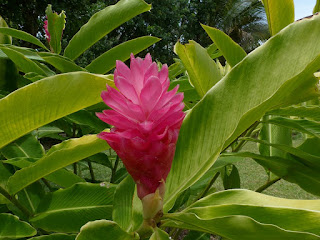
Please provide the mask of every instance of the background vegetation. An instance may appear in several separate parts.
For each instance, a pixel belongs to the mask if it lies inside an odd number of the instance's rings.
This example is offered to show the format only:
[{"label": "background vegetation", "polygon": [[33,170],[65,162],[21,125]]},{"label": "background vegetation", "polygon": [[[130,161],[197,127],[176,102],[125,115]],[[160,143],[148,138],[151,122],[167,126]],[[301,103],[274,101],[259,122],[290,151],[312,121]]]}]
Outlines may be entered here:
[{"label": "background vegetation", "polygon": [[[192,0],[188,1],[184,0],[149,0],[147,2],[152,4],[152,10],[138,16],[122,25],[122,26],[106,36],[81,56],[77,61],[81,66],[85,66],[108,49],[128,40],[141,36],[149,35],[158,37],[163,39],[152,48],[148,50],[155,59],[163,63],[173,63],[173,59],[175,55],[173,51],[174,44],[179,40],[184,43],[191,39],[199,43],[203,46],[209,46],[212,42],[208,36],[201,27],[200,23],[218,28],[229,35],[234,41],[238,43],[248,52],[254,49],[263,41],[269,37],[268,27],[265,12],[262,4],[260,0]],[[42,26],[45,19],[45,10],[48,4],[52,4],[54,10],[57,12],[65,11],[67,16],[66,27],[63,34],[62,48],[64,48],[81,26],[85,24],[93,14],[109,5],[117,3],[116,0],[47,0],[40,1],[25,0],[5,0],[0,2],[0,15],[3,17],[10,27],[25,31],[41,39],[45,43],[45,34]],[[14,44],[28,47],[32,47],[30,44],[16,40]],[[146,54],[142,51],[141,56]]]}]

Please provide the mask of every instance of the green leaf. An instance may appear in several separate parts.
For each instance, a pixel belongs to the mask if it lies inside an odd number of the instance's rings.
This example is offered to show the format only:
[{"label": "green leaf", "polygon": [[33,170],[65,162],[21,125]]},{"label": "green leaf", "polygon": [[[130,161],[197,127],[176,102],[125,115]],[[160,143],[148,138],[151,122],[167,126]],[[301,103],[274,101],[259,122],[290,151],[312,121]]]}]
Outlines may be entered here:
[{"label": "green leaf", "polygon": [[205,96],[187,115],[183,122],[177,144],[174,161],[166,183],[165,210],[170,209],[179,193],[186,189],[199,179],[212,165],[222,150],[230,144],[256,121],[260,119],[266,111],[276,107],[288,105],[317,94],[315,84],[319,81],[313,77],[313,73],[320,67],[320,44],[315,44],[316,35],[320,32],[320,16],[315,16],[311,19],[297,22],[289,26],[250,54],[238,64],[221,80]]},{"label": "green leaf", "polygon": [[59,55],[58,54],[43,52],[38,53],[41,58],[49,64],[56,68],[58,70],[63,73],[79,71],[86,71],[85,69],[75,64],[74,62],[67,58]]},{"label": "green leaf", "polygon": [[11,48],[7,47],[0,47],[3,52],[16,64],[21,71],[25,73],[34,72],[40,75],[44,76],[48,76],[47,72],[44,71],[39,65],[28,58],[21,53]]},{"label": "green leaf", "polygon": [[210,57],[213,59],[223,56],[222,52],[219,50],[215,43],[213,43],[206,48],[206,49]]},{"label": "green leaf", "polygon": [[225,189],[241,188],[240,187],[240,176],[237,168],[235,167],[237,166],[231,165],[232,166],[228,165],[230,166],[225,166],[221,176],[222,176],[223,184]]},{"label": "green leaf", "polygon": [[198,201],[180,213],[168,214],[165,216],[176,221],[173,225],[165,222],[164,226],[170,226],[185,227],[199,231],[214,233],[229,239],[320,239],[320,232],[318,227],[319,221],[318,215],[320,214],[319,200],[293,200],[278,198],[261,194],[247,190],[231,190],[212,194]]},{"label": "green leaf", "polygon": [[0,27],[0,33],[11,36],[15,38],[21,39],[21,40],[32,43],[46,50],[48,50],[43,43],[36,38],[30,34],[20,30],[18,30],[11,28],[4,27]]},{"label": "green leaf", "polygon": [[1,221],[0,230],[0,239],[3,240],[14,239],[18,239],[26,237],[30,237],[36,235],[37,231],[29,224],[26,222],[20,221],[18,217],[11,214],[4,213],[0,213],[0,223]]},{"label": "green leaf", "polygon": [[96,221],[87,223],[87,224],[82,227],[80,233],[77,235],[76,240],[100,240],[105,239],[108,235],[108,239],[117,240],[131,240],[135,239],[133,234],[129,234],[121,229],[116,223],[111,221],[105,220],[98,220]]},{"label": "green leaf", "polygon": [[[297,147],[299,150],[309,154],[312,156],[316,156],[320,157],[320,148],[317,146],[320,146],[320,139],[312,137],[313,138],[307,138],[302,144]],[[319,160],[320,162],[320,159]]]},{"label": "green leaf", "polygon": [[113,168],[112,164],[109,159],[107,154],[102,153],[98,153],[94,155],[93,155],[87,158],[91,161],[105,166],[111,169]]},{"label": "green leaf", "polygon": [[135,183],[132,178],[131,176],[127,176],[124,180],[119,183],[117,187],[115,192],[115,196],[114,196],[116,200],[114,203],[113,209],[112,218],[123,230],[127,231],[129,230],[131,226],[132,212],[132,204],[135,188]]},{"label": "green leaf", "polygon": [[101,101],[100,94],[105,88],[106,83],[114,87],[113,81],[109,80],[108,76],[90,74],[83,72],[77,72],[57,75],[43,79],[18,90],[5,97],[0,100],[0,148],[31,131],[48,123],[79,110],[97,103]]},{"label": "green leaf", "polygon": [[168,234],[164,231],[159,228],[156,228],[154,231],[154,232],[150,238],[150,240],[168,240],[170,239]]},{"label": "green leaf", "polygon": [[190,40],[188,44],[183,45],[178,42],[175,46],[174,50],[181,60],[187,71],[188,72],[191,84],[194,86],[200,97],[203,97],[209,89],[217,83],[221,78],[220,72],[219,71],[214,60],[211,59],[206,50],[199,44],[194,41]]},{"label": "green leaf", "polygon": [[[33,49],[24,47],[21,47],[13,45],[3,44],[4,45],[0,45],[2,47],[6,47],[18,52],[22,54],[27,58],[31,60],[34,60],[42,62],[44,61],[43,58],[42,58],[39,56],[37,51]],[[4,55],[3,57],[2,57],[0,53],[0,58],[6,58],[7,60],[8,58],[9,57],[5,55],[2,50],[0,50]]]},{"label": "green leaf", "polygon": [[[75,184],[80,182],[84,182],[85,180],[80,177],[72,172],[66,169],[60,169],[44,177],[46,179],[64,188],[69,187]],[[14,166],[16,166],[20,168],[23,168],[31,166],[34,162],[38,161],[40,159],[28,158],[12,158],[3,162],[10,164]]]},{"label": "green leaf", "polygon": [[[8,35],[4,34],[0,32],[0,44],[12,44],[12,37]],[[5,20],[0,16],[0,28],[8,28],[8,26]]]},{"label": "green leaf", "polygon": [[293,22],[294,22],[294,1],[292,0],[284,0],[280,1],[276,0],[262,0],[266,13],[268,21],[270,34],[272,35],[272,36],[276,34],[285,27]]},{"label": "green leaf", "polygon": [[[290,146],[288,147],[292,146],[292,134],[291,129],[279,126],[267,124],[268,123],[262,123],[262,125],[261,129],[259,133],[259,139],[265,140],[273,144],[280,144]],[[286,157],[286,153],[277,148],[275,148],[269,145],[259,144],[259,152],[263,155],[269,156]],[[268,181],[272,179],[277,178],[273,173],[267,170],[268,177]],[[275,117],[276,116],[271,116],[265,115],[262,119],[262,121],[267,120],[268,120]]]},{"label": "green leaf", "polygon": [[227,239],[238,240],[254,240],[258,239],[265,240],[273,239],[290,240],[298,240],[302,239],[307,240],[316,240],[320,239],[320,237],[309,233],[287,231],[274,225],[270,224],[264,224],[260,223],[249,217],[240,215],[234,216],[228,216],[210,219],[209,220],[200,218],[196,215],[192,214],[180,214],[180,216],[175,216],[173,222],[168,222],[165,226],[188,229],[205,232],[213,234],[217,234]]},{"label": "green leaf", "polygon": [[66,189],[57,191],[53,193],[50,193],[44,197],[40,203],[35,216],[30,220],[34,226],[41,228],[47,231],[50,231],[74,233],[78,232],[82,226],[89,221],[101,219],[111,219],[113,198],[115,186],[111,184],[100,184],[80,183]]},{"label": "green leaf", "polygon": [[50,34],[50,43],[49,43],[53,51],[54,52],[58,54],[61,52],[61,40],[63,31],[65,27],[65,20],[66,16],[63,10],[59,15],[56,13],[52,11],[52,7],[50,3],[46,10],[46,14],[48,21],[48,30]]},{"label": "green leaf", "polygon": [[4,165],[2,161],[0,161],[0,187],[4,188],[5,190],[6,188],[7,182],[9,178],[12,174],[10,172]]},{"label": "green leaf", "polygon": [[45,151],[43,147],[34,135],[30,134],[28,134],[9,144],[1,149],[0,150],[1,154],[7,159],[19,157],[36,158],[40,158],[44,155]]},{"label": "green leaf", "polygon": [[169,89],[171,90],[172,89],[176,86],[179,85],[178,93],[179,92],[183,92],[184,94],[184,98],[183,100],[184,102],[188,107],[193,104],[193,105],[199,101],[200,99],[200,97],[195,88],[191,85],[189,80],[188,77],[184,76],[186,77],[182,77],[176,80],[171,81]]},{"label": "green leaf", "polygon": [[210,240],[210,235],[206,233],[193,231],[189,231],[188,235],[183,239],[186,240]]},{"label": "green leaf", "polygon": [[[25,188],[16,195],[16,198],[19,199],[19,202],[28,209],[31,213],[35,213],[36,209],[38,206],[41,200],[45,194],[45,192],[42,185],[38,182],[36,182],[32,184]],[[21,217],[25,215],[21,213]]]},{"label": "green leaf", "polygon": [[113,208],[112,219],[124,230],[128,232],[129,232],[130,229],[134,228],[134,226],[138,226],[143,223],[141,222],[143,221],[142,214],[140,214],[140,218],[138,220],[137,218],[133,219],[134,198],[137,197],[134,193],[135,193],[135,183],[132,178],[131,176],[127,176],[125,179],[118,184],[114,197],[116,200],[114,203]]},{"label": "green leaf", "polygon": [[317,121],[320,121],[320,106],[291,106],[289,107],[277,109],[268,112],[266,113],[272,115],[291,116],[295,116],[303,118],[308,118],[313,119]]},{"label": "green leaf", "polygon": [[102,131],[107,128],[108,128],[108,125],[102,121],[95,115],[92,113],[88,111],[83,109],[75,113],[66,116],[67,119],[71,120],[71,121],[80,125],[86,125],[90,127],[95,130],[96,133],[98,133]]},{"label": "green leaf", "polygon": [[312,121],[313,120],[299,119],[292,119],[280,117],[275,117],[266,121],[266,123],[269,123],[288,128],[294,129],[301,132],[306,133],[312,136],[314,136],[320,138],[320,122]]},{"label": "green leaf", "polygon": [[61,133],[64,131],[60,129],[60,128],[52,126],[45,126],[38,128],[31,133],[36,136],[39,139],[44,137],[49,136],[53,134]]},{"label": "green leaf", "polygon": [[29,240],[75,240],[75,237],[70,235],[58,233],[59,234],[56,234],[44,235],[28,239]]},{"label": "green leaf", "polygon": [[224,154],[222,156],[230,156],[247,157],[251,158],[261,165],[268,169],[274,173],[278,176],[290,182],[298,184],[302,188],[306,191],[316,195],[320,196],[320,181],[319,170],[306,166],[297,159],[291,158],[272,157],[266,156],[261,155],[249,152],[238,152],[240,153]]},{"label": "green leaf", "polygon": [[[15,64],[9,59],[8,59],[6,55],[5,55],[7,59],[2,58],[2,60],[0,57],[0,89],[1,89],[5,91],[11,92],[17,89],[18,88],[18,84],[19,74]],[[2,52],[2,51],[0,48],[0,52]]]},{"label": "green leaf", "polygon": [[235,42],[227,35],[223,32],[215,28],[204,25],[201,25],[215,44],[222,53],[225,58],[232,68],[234,66],[242,60],[247,55],[245,51]]},{"label": "green leaf", "polygon": [[9,179],[8,185],[9,193],[14,194],[21,190],[25,187],[34,182],[56,171],[73,163],[95,154],[108,149],[109,147],[107,143],[103,140],[99,139],[96,135],[88,135],[80,138],[72,139],[63,142],[54,146],[48,151],[44,157],[39,160],[29,167],[24,168],[18,171]]},{"label": "green leaf", "polygon": [[317,0],[316,4],[313,10],[313,14],[314,14],[320,11],[320,0]]},{"label": "green leaf", "polygon": [[86,50],[110,32],[122,24],[139,14],[151,9],[151,5],[147,4],[142,0],[121,0],[114,5],[109,6],[106,8],[93,15],[86,24],[82,26],[80,30],[73,36],[65,50],[64,55],[72,60],[76,59],[79,56]]},{"label": "green leaf", "polygon": [[95,73],[104,74],[108,72],[113,69],[116,65],[116,60],[125,61],[130,58],[130,53],[136,54],[140,52],[159,41],[161,40],[155,37],[149,36],[145,36],[130,40],[119,45],[109,50],[101,55],[97,58],[92,61],[86,68],[90,72]]},{"label": "green leaf", "polygon": [[169,78],[170,80],[174,80],[177,76],[185,72],[186,70],[180,59],[174,59],[175,63],[171,64],[168,69],[169,73]]},{"label": "green leaf", "polygon": [[[298,158],[300,162],[304,164],[305,166],[310,168],[312,169],[314,168],[320,171],[320,155],[318,151],[317,151],[320,141],[320,139],[316,140],[317,138],[308,139],[308,141],[306,141],[302,147],[295,148],[289,145],[279,144],[275,144],[260,140],[250,138],[246,138],[246,140],[257,142],[261,144],[267,145],[280,150],[285,153],[288,153]],[[300,149],[304,149],[305,147],[309,151],[313,148],[314,148],[313,152],[316,152],[316,154],[311,154]],[[285,157],[284,153],[282,156],[278,155],[277,156],[281,157]]]}]

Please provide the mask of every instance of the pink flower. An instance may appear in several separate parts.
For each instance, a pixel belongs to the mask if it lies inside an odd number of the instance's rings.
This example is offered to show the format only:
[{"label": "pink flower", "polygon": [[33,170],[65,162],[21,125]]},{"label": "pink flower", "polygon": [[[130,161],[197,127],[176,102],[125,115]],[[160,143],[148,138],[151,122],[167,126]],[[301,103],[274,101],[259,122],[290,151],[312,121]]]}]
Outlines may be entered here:
[{"label": "pink flower", "polygon": [[135,58],[131,53],[131,60],[130,69],[121,61],[116,61],[116,69],[114,73],[114,78],[115,84],[119,91],[107,86],[107,91],[102,92],[101,96],[104,101],[112,110],[106,110],[96,115],[103,121],[114,126],[109,132],[103,132],[99,134],[99,137],[107,141],[110,146],[114,149],[123,162],[126,168],[137,184],[138,194],[140,199],[151,193],[155,193],[158,188],[163,190],[162,186],[165,181],[170,170],[175,151],[179,130],[184,117],[183,108],[183,93],[177,93],[178,86],[169,92],[168,89],[170,82],[168,78],[168,66],[164,64],[160,72],[156,63],[152,61],[150,54],[147,54],[144,60],[140,58]]},{"label": "pink flower", "polygon": [[48,29],[48,20],[45,20],[44,23],[44,28],[46,36],[48,42],[50,43],[51,37],[51,36]]}]

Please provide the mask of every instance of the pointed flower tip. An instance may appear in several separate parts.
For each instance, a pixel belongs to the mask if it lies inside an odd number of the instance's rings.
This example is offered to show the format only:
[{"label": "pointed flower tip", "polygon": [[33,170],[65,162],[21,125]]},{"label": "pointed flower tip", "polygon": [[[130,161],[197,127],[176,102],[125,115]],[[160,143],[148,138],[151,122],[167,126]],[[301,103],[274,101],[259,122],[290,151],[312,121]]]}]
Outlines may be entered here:
[{"label": "pointed flower tip", "polygon": [[48,20],[45,20],[44,23],[45,36],[48,42],[50,43],[51,37],[51,36],[48,29]]},{"label": "pointed flower tip", "polygon": [[131,66],[129,69],[122,61],[117,61],[114,78],[119,91],[114,90],[109,86],[107,86],[107,91],[103,91],[101,95],[104,101],[112,110],[104,111],[103,115],[97,114],[99,118],[109,124],[114,126],[110,133],[105,133],[101,135],[110,145],[116,152],[137,184],[138,190],[138,196],[142,199],[147,195],[155,192],[165,180],[170,170],[174,154],[177,137],[183,118],[184,114],[181,106],[183,98],[177,91],[178,85],[174,90],[168,91],[169,83],[167,65],[163,65],[162,69],[159,73],[157,66],[155,69],[150,53],[144,59],[136,58],[131,53]]}]

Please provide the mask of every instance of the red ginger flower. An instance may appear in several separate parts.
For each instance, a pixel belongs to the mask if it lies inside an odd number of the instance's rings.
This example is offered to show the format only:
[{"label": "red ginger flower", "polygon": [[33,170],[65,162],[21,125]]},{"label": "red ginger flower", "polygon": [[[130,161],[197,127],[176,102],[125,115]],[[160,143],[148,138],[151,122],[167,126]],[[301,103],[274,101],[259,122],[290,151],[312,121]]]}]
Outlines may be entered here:
[{"label": "red ginger flower", "polygon": [[47,40],[50,44],[51,36],[48,29],[48,20],[45,20],[44,23],[44,28],[46,36],[46,37]]},{"label": "red ginger flower", "polygon": [[99,137],[107,141],[110,146],[114,149],[123,162],[126,168],[137,184],[138,195],[141,200],[147,195],[155,192],[158,188],[163,192],[163,184],[166,179],[171,167],[179,132],[184,116],[183,110],[184,106],[183,101],[183,93],[177,93],[178,86],[169,92],[168,89],[170,82],[168,78],[168,65],[164,65],[159,73],[157,63],[153,62],[150,54],[147,54],[144,60],[140,58],[135,58],[131,53],[131,60],[130,69],[121,61],[116,61],[116,69],[114,73],[114,78],[115,84],[119,91],[107,86],[107,91],[102,92],[101,96],[104,101],[112,110],[104,110],[103,113],[97,113],[98,117],[105,122],[114,126],[110,132],[103,132],[99,134]]}]

